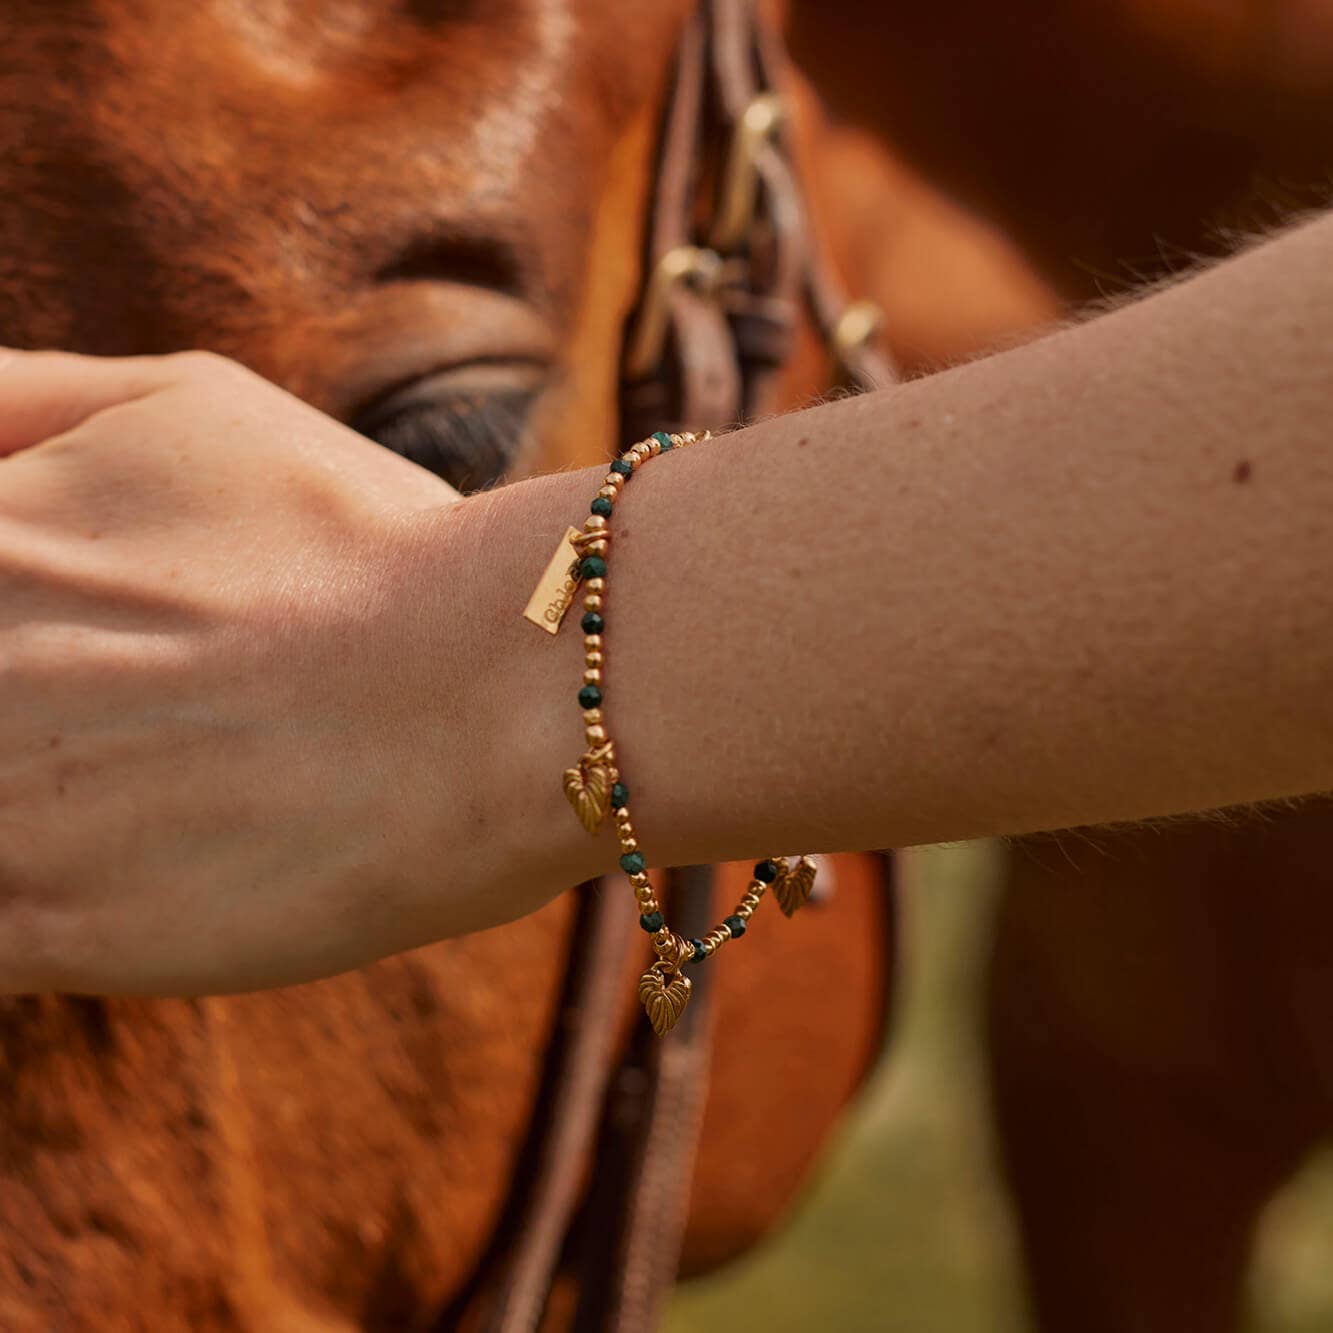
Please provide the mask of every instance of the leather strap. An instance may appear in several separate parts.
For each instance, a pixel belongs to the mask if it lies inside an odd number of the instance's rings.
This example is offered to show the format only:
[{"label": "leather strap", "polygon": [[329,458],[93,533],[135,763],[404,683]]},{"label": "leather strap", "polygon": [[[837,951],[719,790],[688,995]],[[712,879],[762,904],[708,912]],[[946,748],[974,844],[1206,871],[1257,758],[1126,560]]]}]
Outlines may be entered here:
[{"label": "leather strap", "polygon": [[[694,1163],[708,1087],[713,1017],[711,969],[692,969],[692,996],[683,1016],[666,1040],[657,1039],[645,1022],[619,1074],[598,1149],[599,1173],[582,1222],[580,1302],[573,1333],[643,1333],[654,1328],[679,1265]],[[696,866],[672,871],[667,896],[676,930],[687,937],[702,935],[710,926],[714,899],[712,867]]]},{"label": "leather strap", "polygon": [[673,276],[672,258],[689,250],[710,253],[694,245],[692,236],[700,173],[706,152],[705,119],[708,94],[707,23],[702,7],[688,21],[681,37],[656,174],[657,190],[647,234],[645,295],[629,338],[621,407],[622,435],[628,442],[657,430],[724,430],[739,419],[742,389],[730,334],[710,290],[721,274],[684,270],[681,277]]},{"label": "leather strap", "polygon": [[630,323],[621,405],[626,438],[639,438],[655,429],[724,429],[775,410],[780,371],[789,359],[800,318],[808,317],[832,354],[834,378],[858,390],[895,383],[896,371],[876,342],[879,315],[866,303],[851,303],[815,235],[785,133],[783,90],[790,73],[780,33],[760,17],[754,0],[704,0],[682,34],[673,89],[660,148],[657,193],[647,235],[644,296]]},{"label": "leather strap", "polygon": [[539,1142],[536,1165],[514,1231],[517,1241],[484,1326],[488,1333],[533,1333],[538,1328],[592,1156],[595,1136],[613,1066],[613,1044],[620,1011],[619,983],[625,957],[638,930],[632,900],[620,884],[601,880],[583,890],[589,896],[582,913],[589,925],[576,933],[577,955],[572,966],[567,1005],[562,1007],[560,1057],[553,1068],[549,1095],[542,1100],[549,1109],[549,1132]]},{"label": "leather strap", "polygon": [[[815,238],[783,127],[786,58],[779,31],[761,18],[755,0],[703,0],[682,31],[660,144],[655,196],[645,240],[643,297],[628,327],[621,399],[622,436],[627,443],[657,430],[722,430],[776,409],[780,373],[789,358],[801,316],[809,318],[832,353],[835,379],[862,390],[895,380],[892,364],[874,345],[878,315],[867,305],[850,303]],[[713,1022],[709,968],[692,971],[692,1000],[673,1032],[660,1042],[642,1022],[625,1061],[612,1078],[610,1052],[631,901],[622,891],[595,891],[590,905],[592,944],[574,956],[567,1038],[552,1057],[548,1125],[528,1197],[512,1212],[522,1224],[501,1233],[512,1241],[505,1273],[484,1326],[488,1333],[534,1333],[563,1254],[580,1269],[576,1333],[648,1333],[677,1271],[707,1081]],[[669,892],[674,926],[688,938],[711,925],[712,873],[706,866],[674,872]],[[573,1220],[576,1197],[595,1160],[597,1168],[583,1213]]]}]

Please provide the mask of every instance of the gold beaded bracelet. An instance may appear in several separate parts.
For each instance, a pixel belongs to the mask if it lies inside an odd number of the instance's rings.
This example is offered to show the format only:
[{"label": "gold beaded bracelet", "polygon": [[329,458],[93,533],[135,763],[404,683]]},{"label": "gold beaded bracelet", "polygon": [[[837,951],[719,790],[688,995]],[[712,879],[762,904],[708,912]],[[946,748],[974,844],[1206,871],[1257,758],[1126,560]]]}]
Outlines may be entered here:
[{"label": "gold beaded bracelet", "polygon": [[790,917],[812,896],[816,865],[810,856],[766,858],[755,865],[752,880],[733,913],[701,939],[686,940],[670,930],[647,873],[646,861],[639,848],[629,807],[629,792],[616,765],[615,746],[606,731],[603,706],[605,595],[611,519],[621,491],[640,466],[659,454],[709,438],[709,434],[655,432],[612,462],[582,530],[568,529],[525,611],[525,617],[554,636],[581,585],[585,589],[581,624],[585,637],[585,669],[577,700],[583,712],[587,748],[574,767],[563,772],[563,791],[584,827],[592,835],[613,814],[621,851],[619,862],[636,894],[641,928],[650,935],[656,959],[639,981],[638,993],[656,1033],[663,1037],[676,1023],[690,999],[691,983],[682,968],[708,959],[727,942],[741,937],[764,894],[771,889],[783,913]]}]

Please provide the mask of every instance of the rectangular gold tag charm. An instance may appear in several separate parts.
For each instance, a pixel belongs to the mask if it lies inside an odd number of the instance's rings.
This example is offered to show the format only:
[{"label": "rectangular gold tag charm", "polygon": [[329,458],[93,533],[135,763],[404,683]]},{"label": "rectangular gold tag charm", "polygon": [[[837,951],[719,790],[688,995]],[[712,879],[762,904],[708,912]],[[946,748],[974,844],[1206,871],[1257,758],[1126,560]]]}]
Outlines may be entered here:
[{"label": "rectangular gold tag charm", "polygon": [[557,633],[565,615],[573,601],[579,582],[573,571],[579,559],[574,543],[579,531],[571,527],[566,532],[537,585],[523,613],[526,619],[553,635]]}]

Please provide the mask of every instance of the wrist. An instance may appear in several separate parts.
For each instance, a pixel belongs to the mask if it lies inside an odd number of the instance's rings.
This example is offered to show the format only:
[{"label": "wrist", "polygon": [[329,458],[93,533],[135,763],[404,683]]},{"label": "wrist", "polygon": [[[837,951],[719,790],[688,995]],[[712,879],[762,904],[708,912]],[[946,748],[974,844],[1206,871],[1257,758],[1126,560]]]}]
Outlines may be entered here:
[{"label": "wrist", "polygon": [[581,670],[579,634],[568,631],[549,635],[522,617],[523,609],[561,534],[585,502],[595,470],[544,477],[477,496],[413,521],[424,586],[443,590],[434,607],[431,698],[452,691],[435,713],[434,762],[453,771],[422,774],[423,790],[452,789],[452,809],[439,811],[437,839],[443,855],[468,877],[432,933],[449,934],[481,928],[525,914],[565,890],[615,865],[615,842],[608,832],[591,838],[574,817],[561,789],[560,775],[580,753],[582,738],[574,699]]}]

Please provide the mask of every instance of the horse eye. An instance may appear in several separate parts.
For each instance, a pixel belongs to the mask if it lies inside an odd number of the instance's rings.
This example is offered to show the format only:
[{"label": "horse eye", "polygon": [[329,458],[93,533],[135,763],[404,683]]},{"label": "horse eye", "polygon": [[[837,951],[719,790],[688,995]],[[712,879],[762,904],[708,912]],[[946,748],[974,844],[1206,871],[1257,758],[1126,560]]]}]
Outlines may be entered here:
[{"label": "horse eye", "polygon": [[470,493],[496,485],[502,480],[519,452],[534,394],[530,391],[507,390],[482,393],[449,393],[434,399],[399,394],[367,410],[351,421],[352,428],[383,446],[439,476],[461,492]]}]

